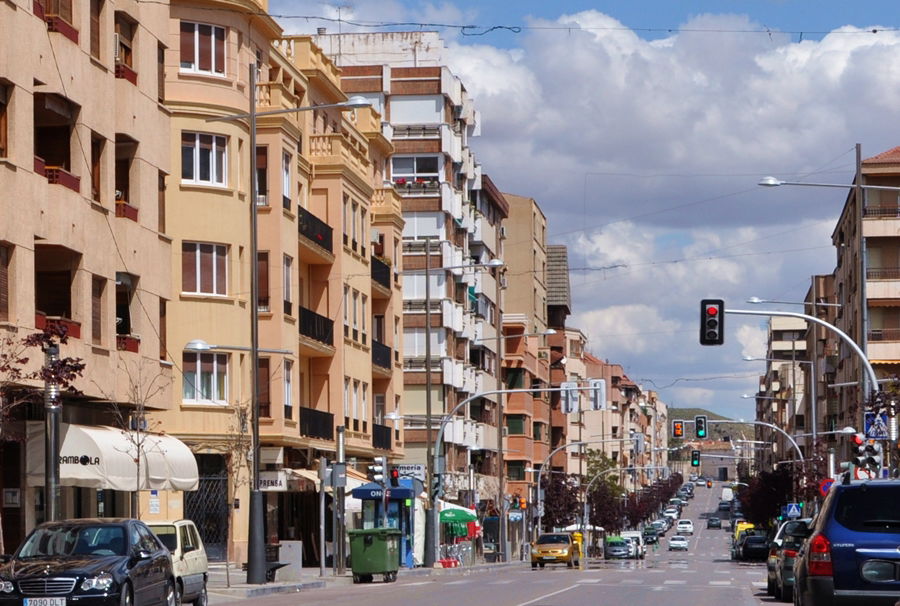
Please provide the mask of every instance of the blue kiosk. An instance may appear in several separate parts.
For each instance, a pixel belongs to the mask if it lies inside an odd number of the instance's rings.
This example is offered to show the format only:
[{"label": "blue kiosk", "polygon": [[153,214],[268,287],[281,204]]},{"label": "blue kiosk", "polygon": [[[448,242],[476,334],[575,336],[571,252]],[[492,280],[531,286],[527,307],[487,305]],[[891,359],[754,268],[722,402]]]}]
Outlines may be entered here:
[{"label": "blue kiosk", "polygon": [[[416,492],[413,479],[400,478],[398,487],[387,486],[387,527],[399,529],[401,533],[400,542],[400,566],[414,568],[413,542],[414,538],[414,507]],[[382,528],[383,516],[384,490],[380,484],[373,482],[357,487],[351,491],[351,496],[362,501],[362,514],[363,528]]]}]

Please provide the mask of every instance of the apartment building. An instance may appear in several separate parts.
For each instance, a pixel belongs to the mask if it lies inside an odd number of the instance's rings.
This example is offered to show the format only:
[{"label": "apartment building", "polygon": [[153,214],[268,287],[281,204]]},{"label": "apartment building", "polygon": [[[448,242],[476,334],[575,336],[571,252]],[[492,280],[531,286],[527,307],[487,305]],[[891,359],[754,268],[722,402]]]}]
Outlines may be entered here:
[{"label": "apartment building", "polygon": [[[550,385],[549,348],[546,344],[547,323],[546,296],[546,241],[547,219],[537,202],[533,198],[503,193],[509,204],[509,217],[505,223],[509,237],[505,242],[508,282],[504,303],[503,324],[503,383],[506,388],[544,387]],[[510,394],[505,398],[504,421],[507,436],[503,444],[505,464],[506,493],[532,502],[536,473],[526,470],[539,468],[550,453],[550,393]]]},{"label": "apartment building", "polygon": [[[479,134],[479,117],[462,81],[446,67],[444,43],[435,32],[400,32],[369,34],[319,34],[313,39],[342,70],[341,84],[345,93],[366,96],[382,114],[385,133],[395,148],[384,170],[389,184],[401,197],[404,223],[402,250],[405,271],[403,293],[405,464],[426,464],[428,443],[435,437],[440,418],[465,399],[496,388],[499,365],[497,336],[500,331],[502,272],[487,265],[503,257],[501,223],[507,214],[507,201],[483,174],[469,146],[469,139]],[[446,435],[444,490],[447,498],[468,502],[474,490],[483,495],[498,494],[499,403],[495,394],[472,399],[448,425]],[[429,284],[430,308],[426,314],[426,278]],[[469,468],[474,469],[474,487],[469,478]],[[433,390],[426,391],[429,374]],[[430,356],[426,355],[426,337]]]},{"label": "apartment building", "polygon": [[[167,348],[165,324],[167,304],[172,298],[171,273],[172,242],[167,229],[165,180],[170,164],[168,112],[158,102],[165,94],[159,59],[168,36],[167,6],[152,3],[13,0],[0,4],[0,237],[0,340],[16,340],[50,326],[65,327],[69,341],[60,347],[60,355],[83,359],[84,375],[74,383],[78,392],[61,392],[60,517],[127,516],[139,507],[131,492],[135,487],[160,489],[160,494],[192,488],[197,479],[188,449],[177,440],[165,439],[164,448],[183,464],[179,480],[138,448],[132,428],[158,432],[159,426],[145,423],[145,412],[172,408],[172,383],[177,374]],[[7,551],[21,541],[28,530],[45,519],[44,482],[44,411],[41,382],[18,383],[4,373],[0,382],[10,400],[32,396],[29,404],[2,411],[0,445],[3,535]],[[152,479],[138,473],[115,476],[99,463],[133,465],[137,457]],[[24,371],[37,370],[45,358],[38,347],[28,351]],[[147,437],[157,445],[163,438]]]},{"label": "apartment building", "polygon": [[[547,266],[546,281],[547,303],[547,327],[556,332],[546,338],[549,348],[550,384],[556,386],[568,380],[567,359],[566,355],[568,344],[566,333],[566,319],[571,313],[571,298],[569,282],[567,247],[563,245],[547,245],[546,250]],[[571,440],[569,436],[569,419],[563,412],[561,406],[561,393],[551,391],[550,400],[551,439],[550,444],[551,451]],[[573,473],[568,464],[569,456],[565,448],[552,456],[550,463],[552,470],[567,473]]]},{"label": "apartment building", "polygon": [[[800,404],[797,413],[807,419],[805,432],[810,434],[815,430],[817,435],[818,449],[835,447],[839,438],[839,434],[829,433],[841,428],[838,424],[840,412],[839,387],[835,386],[839,346],[837,336],[821,325],[809,323],[806,333],[806,350],[810,361],[808,373],[804,373],[804,392],[807,396]],[[835,302],[834,274],[812,276],[810,287],[804,299],[806,312],[812,314],[830,324],[835,324],[839,306]],[[799,439],[805,453],[814,453],[812,434]]]},{"label": "apartment building", "polygon": [[[246,553],[250,456],[251,394],[255,386],[259,395],[260,489],[265,492],[266,537],[269,542],[303,541],[304,563],[318,563],[318,458],[336,459],[339,440],[349,465],[348,490],[363,483],[365,474],[352,471],[379,454],[394,458],[402,454],[403,430],[385,417],[400,415],[402,388],[400,306],[402,221],[398,195],[384,184],[383,168],[393,146],[382,133],[380,116],[371,108],[342,111],[341,70],[305,36],[284,37],[274,20],[262,13],[249,23],[226,2],[213,2],[223,10],[210,11],[210,3],[172,1],[164,35],[165,105],[171,116],[170,155],[181,160],[166,180],[169,236],[173,245],[172,299],[167,307],[168,342],[181,386],[170,411],[158,416],[169,432],[187,442],[195,452],[200,470],[200,491],[185,494],[184,515],[195,520],[211,555],[242,561]],[[257,117],[255,148],[251,149],[249,120],[227,118],[248,112],[252,92],[259,113],[302,107],[303,111]],[[255,311],[260,350],[256,386],[252,385],[249,353]],[[257,251],[254,259],[251,245],[251,212],[257,221]],[[257,267],[257,300],[251,300],[251,266]]]}]

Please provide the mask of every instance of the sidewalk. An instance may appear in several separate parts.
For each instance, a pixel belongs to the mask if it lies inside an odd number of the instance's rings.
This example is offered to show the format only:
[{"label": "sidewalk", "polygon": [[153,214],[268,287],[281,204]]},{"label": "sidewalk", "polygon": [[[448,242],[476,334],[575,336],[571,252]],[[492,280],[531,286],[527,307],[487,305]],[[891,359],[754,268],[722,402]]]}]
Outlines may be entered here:
[{"label": "sidewalk", "polygon": [[[331,586],[352,585],[352,575],[349,568],[343,576],[332,576],[332,568],[327,568],[325,577],[319,577],[319,568],[304,568],[298,581],[277,581],[260,585],[251,585],[246,583],[246,573],[239,564],[232,563],[229,570],[230,576],[230,587],[228,587],[225,564],[220,562],[209,563],[208,595],[210,604],[218,604],[230,601],[257,597],[279,593],[294,593]],[[477,564],[467,567],[429,569],[420,567],[412,569],[400,568],[398,572],[398,578],[411,577],[426,577],[434,575],[461,575],[486,572],[499,568],[521,566],[523,562],[516,561],[508,563],[491,563]]]}]

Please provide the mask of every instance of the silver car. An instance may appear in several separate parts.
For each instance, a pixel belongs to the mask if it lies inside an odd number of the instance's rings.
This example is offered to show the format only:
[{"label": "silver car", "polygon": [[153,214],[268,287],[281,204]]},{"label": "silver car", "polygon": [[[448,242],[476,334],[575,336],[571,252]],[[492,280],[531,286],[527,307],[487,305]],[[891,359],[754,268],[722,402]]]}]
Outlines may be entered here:
[{"label": "silver car", "polygon": [[619,539],[615,540],[606,541],[604,552],[605,559],[625,559],[629,557],[630,550],[626,541]]}]

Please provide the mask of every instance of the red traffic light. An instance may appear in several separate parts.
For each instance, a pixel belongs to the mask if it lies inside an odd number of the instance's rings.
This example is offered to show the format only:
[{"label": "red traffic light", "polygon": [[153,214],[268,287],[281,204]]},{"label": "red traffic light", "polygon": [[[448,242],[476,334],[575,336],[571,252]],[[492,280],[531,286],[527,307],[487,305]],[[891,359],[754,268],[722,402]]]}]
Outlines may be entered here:
[{"label": "red traffic light", "polygon": [[865,436],[861,433],[856,433],[851,436],[851,440],[855,446],[859,446],[863,445],[865,441]]},{"label": "red traffic light", "polygon": [[706,310],[706,313],[711,316],[715,316],[718,314],[719,310],[717,306],[708,306]]}]

